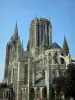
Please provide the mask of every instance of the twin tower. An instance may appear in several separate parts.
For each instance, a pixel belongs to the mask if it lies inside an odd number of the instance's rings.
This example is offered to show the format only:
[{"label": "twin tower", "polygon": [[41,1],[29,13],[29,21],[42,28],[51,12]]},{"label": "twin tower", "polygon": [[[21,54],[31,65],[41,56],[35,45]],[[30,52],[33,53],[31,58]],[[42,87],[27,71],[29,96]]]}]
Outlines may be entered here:
[{"label": "twin tower", "polygon": [[52,45],[52,26],[50,20],[43,18],[36,18],[32,20],[30,25],[29,38],[27,49],[27,51],[31,51],[33,53],[38,53],[42,52],[46,49]]}]

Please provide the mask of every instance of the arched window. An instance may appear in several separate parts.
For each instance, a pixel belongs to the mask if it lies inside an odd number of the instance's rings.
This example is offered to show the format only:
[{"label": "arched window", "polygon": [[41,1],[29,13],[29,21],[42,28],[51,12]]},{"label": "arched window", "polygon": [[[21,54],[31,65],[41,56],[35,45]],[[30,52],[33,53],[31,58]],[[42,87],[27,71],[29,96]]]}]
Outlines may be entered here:
[{"label": "arched window", "polygon": [[53,73],[53,77],[56,77],[56,70],[54,69],[52,73]]},{"label": "arched window", "polygon": [[62,56],[65,54],[61,53]]},{"label": "arched window", "polygon": [[54,56],[54,64],[57,64],[58,62],[58,53],[56,52]]},{"label": "arched window", "polygon": [[6,94],[6,98],[8,98],[8,94],[9,95],[7,90]]},{"label": "arched window", "polygon": [[61,58],[60,59],[61,64],[64,64],[64,60],[65,59]]},{"label": "arched window", "polygon": [[[49,60],[50,64],[52,64],[52,59]],[[52,53],[49,53],[49,57],[50,59],[52,55],[50,54]]]}]

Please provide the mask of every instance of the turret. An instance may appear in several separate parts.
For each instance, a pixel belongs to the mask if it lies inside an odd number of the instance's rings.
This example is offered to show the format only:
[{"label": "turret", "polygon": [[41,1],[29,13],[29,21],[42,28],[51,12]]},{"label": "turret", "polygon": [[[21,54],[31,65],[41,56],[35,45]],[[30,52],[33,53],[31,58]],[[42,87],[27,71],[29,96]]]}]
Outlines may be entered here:
[{"label": "turret", "polygon": [[18,28],[17,23],[16,23],[13,36],[13,39],[18,39]]},{"label": "turret", "polygon": [[20,61],[24,61],[24,51],[23,44],[23,40],[21,44],[20,39],[20,37],[18,37],[17,48],[17,60]]},{"label": "turret", "polygon": [[64,40],[63,47],[63,51],[64,55],[68,55],[69,51],[69,49],[67,41],[65,36],[64,35]]}]

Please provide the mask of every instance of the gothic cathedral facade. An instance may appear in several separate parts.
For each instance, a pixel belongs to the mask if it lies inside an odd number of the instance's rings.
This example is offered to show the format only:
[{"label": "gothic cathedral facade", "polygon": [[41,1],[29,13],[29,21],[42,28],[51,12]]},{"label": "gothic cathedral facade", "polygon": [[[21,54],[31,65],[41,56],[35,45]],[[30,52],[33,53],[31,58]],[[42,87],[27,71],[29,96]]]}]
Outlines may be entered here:
[{"label": "gothic cathedral facade", "polygon": [[[6,54],[5,67],[3,83],[7,84],[7,86],[11,89],[8,89],[6,88],[3,93],[4,97],[4,99],[2,100],[52,100],[52,94],[51,87],[55,87],[55,84],[54,79],[62,75],[63,76],[65,75],[65,71],[66,67],[64,59],[58,57],[58,55],[64,55],[62,56],[68,55],[69,51],[69,50],[65,35],[64,38],[63,47],[60,47],[55,41],[53,44],[52,39],[52,26],[50,20],[45,18],[36,18],[31,21],[29,33],[29,38],[27,46],[27,50],[25,51],[24,52],[23,43],[21,43],[20,38],[18,32],[18,27],[16,22],[16,24],[13,35],[11,37],[10,41],[7,43],[6,48]],[[12,96],[11,90],[13,91],[14,95]],[[8,98],[10,99],[5,99]]]}]

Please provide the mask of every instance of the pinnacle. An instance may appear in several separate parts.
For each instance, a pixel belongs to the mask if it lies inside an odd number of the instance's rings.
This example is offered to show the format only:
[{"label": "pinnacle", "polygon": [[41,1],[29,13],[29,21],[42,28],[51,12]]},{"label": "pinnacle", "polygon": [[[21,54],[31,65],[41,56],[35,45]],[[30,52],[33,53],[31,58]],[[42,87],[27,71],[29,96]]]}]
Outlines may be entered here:
[{"label": "pinnacle", "polygon": [[69,49],[67,41],[65,36],[64,34],[64,38],[63,49],[65,54],[68,55],[69,51]]},{"label": "pinnacle", "polygon": [[14,36],[13,34],[14,38],[18,38],[18,31],[17,20],[16,23],[14,31]]}]

